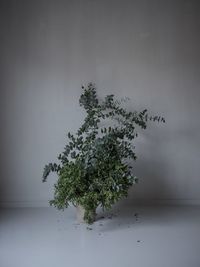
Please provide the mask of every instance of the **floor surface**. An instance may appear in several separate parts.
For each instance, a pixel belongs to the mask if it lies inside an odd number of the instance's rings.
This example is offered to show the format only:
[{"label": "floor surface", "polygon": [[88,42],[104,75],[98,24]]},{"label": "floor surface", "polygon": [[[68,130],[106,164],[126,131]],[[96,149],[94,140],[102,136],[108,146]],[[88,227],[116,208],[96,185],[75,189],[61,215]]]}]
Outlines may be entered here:
[{"label": "floor surface", "polygon": [[98,215],[98,220],[91,226],[76,223],[75,212],[72,208],[63,212],[59,212],[52,208],[30,208],[0,209],[0,267],[98,267],[102,266],[123,267],[200,267],[200,207],[196,206],[185,207],[181,206],[171,206],[173,207],[162,206],[158,207],[142,206],[119,209],[114,209],[112,213],[102,213]]}]

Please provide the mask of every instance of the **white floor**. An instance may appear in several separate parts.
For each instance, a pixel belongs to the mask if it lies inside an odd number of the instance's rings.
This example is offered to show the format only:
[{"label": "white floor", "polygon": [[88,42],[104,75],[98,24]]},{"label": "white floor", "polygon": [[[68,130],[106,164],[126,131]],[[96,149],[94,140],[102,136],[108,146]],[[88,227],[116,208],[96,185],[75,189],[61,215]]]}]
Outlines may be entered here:
[{"label": "white floor", "polygon": [[104,214],[105,218],[101,218],[102,214],[100,214],[98,219],[93,226],[79,225],[76,223],[74,210],[67,210],[64,212],[59,212],[52,208],[29,208],[1,209],[0,214],[0,267],[92,267],[108,266],[123,267],[200,267],[200,207],[196,206],[191,207],[175,206],[169,207],[165,206],[155,207],[145,206],[147,207],[138,206],[120,210],[114,210],[111,216]]}]

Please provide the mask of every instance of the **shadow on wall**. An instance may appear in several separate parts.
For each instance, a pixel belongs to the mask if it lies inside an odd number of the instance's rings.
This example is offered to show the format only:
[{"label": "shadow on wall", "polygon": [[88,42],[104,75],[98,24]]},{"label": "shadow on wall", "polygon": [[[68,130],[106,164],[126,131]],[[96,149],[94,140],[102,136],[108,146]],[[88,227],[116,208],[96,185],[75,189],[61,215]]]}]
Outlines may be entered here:
[{"label": "shadow on wall", "polygon": [[159,170],[157,166],[158,163],[154,160],[150,161],[145,159],[139,161],[139,164],[137,164],[138,173],[139,182],[129,190],[129,199],[133,200],[141,199],[148,202],[148,200],[157,200],[162,199],[170,195],[171,195],[170,189],[168,185],[167,180],[163,178],[163,173],[166,173],[166,167],[163,162],[162,167],[161,167],[159,162]]},{"label": "shadow on wall", "polygon": [[139,178],[139,182],[134,186],[130,189],[128,201],[142,200],[147,203],[152,200],[168,199],[172,197],[173,193],[170,186],[169,171],[170,167],[170,163],[167,159],[165,149],[167,141],[167,137],[166,124],[158,127],[154,125],[150,126],[146,131],[142,132],[141,136],[136,144],[136,153],[138,157],[137,161],[133,164],[133,168],[135,175]]},{"label": "shadow on wall", "polygon": [[2,196],[5,196],[5,192],[7,191],[9,186],[8,182],[6,182],[4,168],[5,170],[5,165],[4,165],[2,160],[0,159],[0,207],[2,203],[1,202],[5,201],[5,199],[2,199]]}]

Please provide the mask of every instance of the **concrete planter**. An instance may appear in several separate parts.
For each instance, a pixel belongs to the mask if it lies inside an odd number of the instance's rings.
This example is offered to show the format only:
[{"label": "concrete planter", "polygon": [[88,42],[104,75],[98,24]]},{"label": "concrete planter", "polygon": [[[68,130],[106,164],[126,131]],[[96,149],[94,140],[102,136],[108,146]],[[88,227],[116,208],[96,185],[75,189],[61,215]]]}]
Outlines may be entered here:
[{"label": "concrete planter", "polygon": [[[79,204],[76,208],[76,214],[78,223],[86,223],[84,219],[85,211],[84,207],[83,207],[80,205]],[[90,214],[91,222],[94,222],[95,220],[96,215],[96,211],[94,210],[95,211],[91,211]]]}]

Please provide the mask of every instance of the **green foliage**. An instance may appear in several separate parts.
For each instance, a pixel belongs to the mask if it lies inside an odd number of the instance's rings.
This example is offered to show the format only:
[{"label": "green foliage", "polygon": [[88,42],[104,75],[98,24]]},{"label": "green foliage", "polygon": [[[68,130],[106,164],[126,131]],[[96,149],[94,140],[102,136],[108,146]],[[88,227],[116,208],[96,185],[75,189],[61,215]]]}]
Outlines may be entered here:
[{"label": "green foliage", "polygon": [[136,160],[133,143],[133,139],[138,136],[137,129],[139,128],[146,129],[148,121],[166,122],[164,118],[159,116],[150,116],[146,109],[140,112],[136,111],[129,112],[122,107],[123,100],[119,101],[115,100],[113,95],[108,95],[101,101],[98,99],[95,86],[90,82],[86,87],[82,86],[83,92],[80,97],[79,104],[86,110],[86,116],[82,125],[78,130],[75,135],[69,132],[67,136],[69,140],[63,151],[58,157],[60,164],[50,163],[44,167],[43,180],[44,183],[51,172],[56,172],[58,176],[57,184],[55,184],[54,199],[49,202],[59,209],[65,209],[71,202],[74,206],[81,205],[85,208],[85,214],[84,218],[87,223],[92,223],[91,215],[99,205],[106,209],[108,209],[121,198],[127,196],[128,190],[133,184],[137,182],[137,178],[133,175],[132,162]]}]

